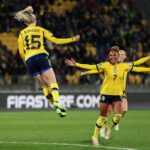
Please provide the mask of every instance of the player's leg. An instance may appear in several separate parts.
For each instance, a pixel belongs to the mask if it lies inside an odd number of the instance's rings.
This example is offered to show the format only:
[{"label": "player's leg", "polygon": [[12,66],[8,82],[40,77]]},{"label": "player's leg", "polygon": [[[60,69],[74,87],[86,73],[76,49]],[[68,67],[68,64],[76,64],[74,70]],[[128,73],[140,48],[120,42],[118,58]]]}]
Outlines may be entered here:
[{"label": "player's leg", "polygon": [[[50,88],[51,92],[49,95],[49,96],[52,96],[53,102],[54,109],[55,108],[56,108],[58,113],[62,116],[61,117],[65,116],[66,115],[66,111],[67,111],[59,102],[59,90],[55,75],[53,69],[50,69],[46,71],[41,74],[43,79],[47,86],[47,88],[50,84],[49,90]],[[58,111],[60,110],[61,112]],[[50,98],[52,97],[48,97]]]},{"label": "player's leg", "polygon": [[109,104],[109,106],[107,110],[107,117],[113,112],[113,108],[111,104]]},{"label": "player's leg", "polygon": [[101,102],[99,107],[100,115],[97,120],[96,123],[93,136],[92,137],[92,141],[93,145],[99,145],[98,138],[98,137],[100,133],[101,128],[102,128],[107,121],[107,111],[109,104],[107,103],[103,103]]},{"label": "player's leg", "polygon": [[49,88],[49,86],[48,88],[42,77],[39,73],[38,75],[34,76],[34,77],[38,82],[42,88],[44,96],[49,100],[52,100],[50,98],[53,96],[49,96],[50,91]]},{"label": "player's leg", "polygon": [[122,111],[122,116],[123,118],[125,114],[126,114],[128,110],[128,102],[126,97],[123,97],[122,100],[122,109],[123,113]]},{"label": "player's leg", "polygon": [[[121,108],[122,106],[122,116],[123,118],[126,113],[127,113],[128,109],[128,102],[126,98],[127,97],[122,97]],[[119,123],[116,125],[115,125],[114,129],[117,131],[119,131]]]},{"label": "player's leg", "polygon": [[[44,56],[42,55],[37,55],[35,56],[34,56],[30,58],[26,61],[26,66],[31,74],[35,79],[35,80],[39,81],[38,82],[41,86],[43,90],[44,95],[47,97],[49,95],[49,91],[46,84],[43,79],[40,73],[42,71],[38,68],[41,68],[39,67],[39,63],[41,63],[41,61],[39,61],[37,63],[37,59],[39,59],[39,58]],[[48,68],[50,67],[49,65]]]},{"label": "player's leg", "polygon": [[105,139],[109,139],[110,138],[111,130],[114,126],[118,124],[122,116],[121,102],[118,96],[118,101],[116,98],[115,102],[114,100],[112,104],[114,109],[115,114],[111,122],[108,126],[105,133]]},{"label": "player's leg", "polygon": [[[128,109],[128,102],[126,98],[127,97],[122,97],[121,108],[122,106],[122,116],[123,118],[126,113],[127,113]],[[119,123],[116,125],[115,125],[114,129],[117,131],[119,131]]]},{"label": "player's leg", "polygon": [[49,86],[48,88],[42,77],[39,73],[38,75],[34,76],[34,77],[38,82],[42,88],[44,96],[50,101],[52,101],[51,98],[53,97],[50,95]]},{"label": "player's leg", "polygon": [[[101,128],[100,133],[100,137],[104,137],[105,136],[106,124],[103,124],[105,125]],[[113,109],[112,105],[110,103],[107,110],[107,117],[112,113]]]},{"label": "player's leg", "polygon": [[39,69],[40,74],[43,80],[46,85],[46,87],[43,87],[43,92],[48,95],[46,96],[50,103],[51,101],[52,103],[52,104],[56,110],[58,114],[62,117],[64,117],[66,114],[66,109],[62,107],[62,106],[59,102],[59,91],[58,84],[57,84],[55,75],[49,59],[47,55],[45,54],[41,54],[36,57],[35,62]]},{"label": "player's leg", "polygon": [[[128,109],[128,102],[126,98],[127,97],[122,97],[121,102],[122,100],[121,104],[122,112],[122,117],[125,117],[123,116],[127,113]],[[118,124],[114,126],[114,129],[117,131],[119,131],[119,122]]]},{"label": "player's leg", "polygon": [[[51,106],[52,106],[53,102],[53,98],[51,93],[51,89],[49,85],[48,87],[45,83],[45,86],[42,87],[43,92],[48,101]],[[42,77],[42,79],[43,79],[43,78]]]}]

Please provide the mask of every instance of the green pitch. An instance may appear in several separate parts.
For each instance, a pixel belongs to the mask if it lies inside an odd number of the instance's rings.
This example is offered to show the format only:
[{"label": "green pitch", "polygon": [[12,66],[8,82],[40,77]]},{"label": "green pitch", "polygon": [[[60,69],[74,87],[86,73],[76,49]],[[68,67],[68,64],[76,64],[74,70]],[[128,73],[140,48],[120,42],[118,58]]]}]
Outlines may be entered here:
[{"label": "green pitch", "polygon": [[121,121],[120,126],[120,131],[113,131],[110,140],[100,139],[101,146],[96,148],[91,146],[91,137],[93,133],[94,125],[99,113],[95,110],[75,110],[73,111],[68,111],[68,116],[65,118],[61,118],[53,111],[38,111],[16,112],[0,112],[0,150],[92,150],[90,149],[97,150],[97,149],[104,150],[106,149],[111,150],[126,150],[130,148],[138,150],[150,150],[150,111],[140,111],[142,110],[134,111],[129,111],[126,115]]}]

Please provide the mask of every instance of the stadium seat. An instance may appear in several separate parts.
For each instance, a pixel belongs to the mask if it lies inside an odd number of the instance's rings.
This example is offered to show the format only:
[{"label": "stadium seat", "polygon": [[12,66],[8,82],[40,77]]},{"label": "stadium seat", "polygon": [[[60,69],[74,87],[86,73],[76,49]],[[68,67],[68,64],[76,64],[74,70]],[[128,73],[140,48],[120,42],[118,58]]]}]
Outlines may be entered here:
[{"label": "stadium seat", "polygon": [[10,33],[1,33],[0,36],[0,41],[2,45],[6,46],[7,49],[11,51],[12,51],[13,54],[17,54],[16,53],[18,49],[17,40],[18,40],[16,36],[14,35],[16,34]]}]

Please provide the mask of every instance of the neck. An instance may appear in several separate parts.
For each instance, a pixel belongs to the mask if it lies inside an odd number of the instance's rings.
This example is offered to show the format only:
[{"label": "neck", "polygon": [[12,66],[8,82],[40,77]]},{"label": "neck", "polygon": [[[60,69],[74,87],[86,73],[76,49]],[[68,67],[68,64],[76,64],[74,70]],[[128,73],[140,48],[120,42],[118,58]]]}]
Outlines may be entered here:
[{"label": "neck", "polygon": [[110,61],[110,64],[115,65],[117,64],[117,62],[115,63],[111,63]]},{"label": "neck", "polygon": [[32,23],[27,26],[35,26],[36,24],[37,23]]}]

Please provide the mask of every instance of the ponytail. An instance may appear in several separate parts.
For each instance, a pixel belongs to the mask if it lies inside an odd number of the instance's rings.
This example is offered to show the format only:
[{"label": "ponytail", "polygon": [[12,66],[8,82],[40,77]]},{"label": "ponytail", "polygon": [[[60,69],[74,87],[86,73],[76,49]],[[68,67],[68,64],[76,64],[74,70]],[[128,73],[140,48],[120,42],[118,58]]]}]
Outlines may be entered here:
[{"label": "ponytail", "polygon": [[19,21],[23,21],[28,24],[36,22],[36,19],[34,13],[33,15],[33,10],[32,6],[29,6],[25,8],[25,9],[20,11],[16,13],[15,14],[14,18]]}]

